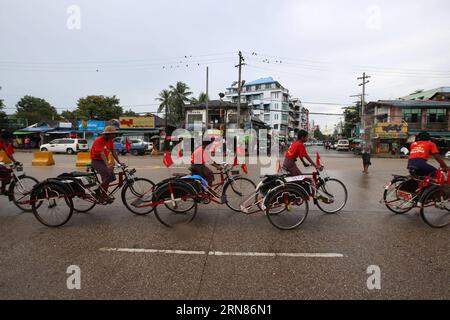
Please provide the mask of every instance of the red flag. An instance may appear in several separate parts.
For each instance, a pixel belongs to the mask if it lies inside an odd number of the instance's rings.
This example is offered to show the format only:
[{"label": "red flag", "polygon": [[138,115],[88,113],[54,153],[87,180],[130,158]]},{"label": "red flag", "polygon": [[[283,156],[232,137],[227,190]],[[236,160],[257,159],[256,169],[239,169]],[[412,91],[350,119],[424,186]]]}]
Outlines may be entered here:
[{"label": "red flag", "polygon": [[167,150],[166,150],[163,157],[163,161],[164,165],[168,168],[173,165],[173,160],[172,160],[170,152]]},{"label": "red flag", "polygon": [[178,152],[178,157],[181,158],[183,157],[183,150],[181,147]]},{"label": "red flag", "polygon": [[316,164],[317,166],[321,166],[320,156],[318,152],[316,152]]},{"label": "red flag", "polygon": [[237,166],[238,164],[238,160],[237,156],[235,156],[233,166]]},{"label": "red flag", "polygon": [[248,169],[246,163],[245,163],[241,165],[241,167],[244,173],[247,174],[248,174]]},{"label": "red flag", "polygon": [[128,137],[126,137],[125,142],[125,148],[128,153],[129,153],[131,149],[131,145],[129,141]]}]

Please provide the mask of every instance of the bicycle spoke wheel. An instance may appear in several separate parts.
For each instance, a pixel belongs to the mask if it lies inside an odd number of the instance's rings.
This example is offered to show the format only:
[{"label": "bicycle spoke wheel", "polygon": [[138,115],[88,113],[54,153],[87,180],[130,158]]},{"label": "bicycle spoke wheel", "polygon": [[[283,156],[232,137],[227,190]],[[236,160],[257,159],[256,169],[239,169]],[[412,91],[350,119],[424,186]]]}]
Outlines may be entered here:
[{"label": "bicycle spoke wheel", "polygon": [[195,200],[195,193],[189,184],[182,182],[170,182],[164,185],[163,185],[158,188],[154,197],[154,201],[159,203],[164,201],[164,204],[154,207],[156,218],[163,224],[168,227],[174,227],[178,225],[189,224],[194,218],[197,211],[197,204]]},{"label": "bicycle spoke wheel", "polygon": [[154,206],[148,206],[147,204],[151,203],[153,196],[154,183],[150,180],[142,178],[135,178],[126,184],[123,188],[121,194],[122,201],[126,208],[133,213],[137,215],[146,215],[154,210]]},{"label": "bicycle spoke wheel", "polygon": [[243,177],[238,177],[229,181],[224,188],[223,194],[226,198],[226,205],[232,210],[236,212],[241,212],[241,204],[245,202],[255,193],[255,202],[258,200],[258,196],[255,192],[256,186],[251,180]]},{"label": "bicycle spoke wheel", "polygon": [[93,198],[84,194],[83,195],[75,196],[72,199],[74,211],[78,212],[79,213],[87,213],[93,209],[96,205]]},{"label": "bicycle spoke wheel", "polygon": [[430,226],[434,228],[442,228],[450,225],[450,187],[446,186],[441,186],[432,189],[425,194],[422,200],[421,216],[424,221]]},{"label": "bicycle spoke wheel", "polygon": [[322,185],[317,189],[317,194],[318,198],[317,205],[319,209],[325,213],[331,214],[336,213],[342,210],[345,206],[347,202],[348,198],[348,193],[346,188],[344,184],[340,181],[336,179],[332,178],[330,179],[326,179]]},{"label": "bicycle spoke wheel", "polygon": [[73,204],[71,198],[68,197],[66,189],[57,184],[47,183],[49,184],[44,184],[34,189],[32,193],[31,198],[33,212],[38,221],[49,227],[58,227],[63,225],[69,221],[73,213]]},{"label": "bicycle spoke wheel", "polygon": [[30,199],[31,193],[35,185],[39,182],[34,178],[27,176],[20,176],[17,181],[12,182],[10,191],[11,193],[13,203],[20,209],[27,212],[32,212],[32,205]]},{"label": "bicycle spoke wheel", "polygon": [[[266,215],[271,224],[277,228],[283,230],[291,230],[299,227],[306,219],[309,209],[309,205],[307,200],[308,196],[303,190],[297,187],[285,185],[275,189],[267,195],[268,199],[266,201]],[[283,208],[282,212],[279,208]]]},{"label": "bicycle spoke wheel", "polygon": [[401,179],[394,179],[389,187],[390,188],[385,189],[383,196],[383,200],[387,208],[392,212],[396,214],[404,214],[408,212],[414,208],[416,202],[414,199],[415,195],[400,190],[401,186],[408,180],[403,178]]}]

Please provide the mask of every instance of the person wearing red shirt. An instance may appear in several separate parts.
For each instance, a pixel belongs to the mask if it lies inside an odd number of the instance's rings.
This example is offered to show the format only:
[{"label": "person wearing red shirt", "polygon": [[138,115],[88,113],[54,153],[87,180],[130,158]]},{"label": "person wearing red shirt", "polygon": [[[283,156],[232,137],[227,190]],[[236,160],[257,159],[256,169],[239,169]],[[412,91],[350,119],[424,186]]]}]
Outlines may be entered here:
[{"label": "person wearing red shirt", "polygon": [[412,143],[407,167],[410,171],[419,176],[435,176],[437,169],[433,166],[427,163],[427,162],[431,154],[435,159],[440,165],[442,169],[447,170],[447,166],[444,160],[440,156],[438,148],[435,143],[432,143],[430,135],[426,132],[420,132],[416,138],[416,142]]},{"label": "person wearing red shirt", "polygon": [[109,155],[112,154],[113,158],[120,164],[117,154],[114,149],[114,138],[117,132],[115,126],[107,126],[100,136],[96,138],[91,148],[90,154],[91,160],[91,165],[101,177],[102,183],[97,191],[97,192],[102,199],[111,203],[113,199],[108,197],[107,193],[110,183],[116,180],[114,172],[114,164],[110,164],[108,160]]},{"label": "person wearing red shirt", "polygon": [[[210,144],[214,142],[214,139],[211,139],[211,141],[203,141],[202,146],[198,147],[191,156],[191,164],[190,171],[194,174],[200,175],[204,179],[207,181],[209,186],[211,186],[214,180],[214,174],[211,169],[209,169],[205,164],[212,161],[207,152],[206,149]],[[221,167],[214,162],[212,162],[211,165],[218,169]]]},{"label": "person wearing red shirt", "polygon": [[[10,160],[17,163],[13,155],[14,151],[13,144],[12,145],[13,135],[8,131],[2,131],[0,139],[0,150],[4,151]],[[1,185],[0,194],[7,194],[6,187],[11,181],[11,170],[4,166],[0,165],[0,175]]]},{"label": "person wearing red shirt", "polygon": [[298,134],[298,138],[289,148],[285,155],[285,158],[283,164],[283,168],[288,171],[290,175],[295,176],[301,175],[301,172],[295,163],[298,157],[306,167],[309,166],[303,159],[304,158],[313,166],[318,170],[321,170],[322,167],[315,164],[314,162],[309,156],[304,145],[304,144],[308,139],[308,132],[304,130],[300,130]]}]

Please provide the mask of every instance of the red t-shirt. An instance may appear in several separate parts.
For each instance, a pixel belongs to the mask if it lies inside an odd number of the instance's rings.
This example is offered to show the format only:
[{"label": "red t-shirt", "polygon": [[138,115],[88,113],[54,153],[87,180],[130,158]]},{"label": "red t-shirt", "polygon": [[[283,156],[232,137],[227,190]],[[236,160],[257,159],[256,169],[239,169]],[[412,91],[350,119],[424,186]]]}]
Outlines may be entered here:
[{"label": "red t-shirt", "polygon": [[10,143],[5,143],[1,141],[0,142],[0,150],[4,150],[8,157],[13,155],[14,153],[14,149],[12,144]]},{"label": "red t-shirt", "polygon": [[91,148],[90,155],[91,159],[94,160],[102,160],[101,153],[104,153],[106,157],[108,157],[110,152],[114,150],[114,142],[115,141],[111,140],[110,141],[106,140],[104,136],[101,136],[96,138]]},{"label": "red t-shirt", "polygon": [[428,160],[430,155],[437,154],[439,153],[439,151],[435,143],[434,143],[430,141],[420,141],[412,143],[411,148],[409,159],[416,159],[420,158],[426,160]]},{"label": "red t-shirt", "polygon": [[205,164],[205,162],[209,162],[211,160],[208,154],[202,146],[201,146],[197,148],[191,156],[191,163],[194,164]]},{"label": "red t-shirt", "polygon": [[307,152],[303,142],[299,141],[295,141],[289,148],[285,155],[286,158],[294,159],[298,158],[302,158],[307,156]]}]

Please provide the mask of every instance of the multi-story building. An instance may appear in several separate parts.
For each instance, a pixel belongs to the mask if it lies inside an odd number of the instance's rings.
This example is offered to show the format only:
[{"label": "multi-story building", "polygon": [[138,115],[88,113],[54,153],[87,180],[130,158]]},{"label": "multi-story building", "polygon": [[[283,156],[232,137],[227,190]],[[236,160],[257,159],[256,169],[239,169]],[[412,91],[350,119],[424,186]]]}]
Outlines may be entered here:
[{"label": "multi-story building", "polygon": [[450,101],[450,87],[440,87],[435,89],[427,90],[418,90],[411,94],[400,98],[400,100],[424,100],[445,101]]},{"label": "multi-story building", "polygon": [[375,102],[370,102],[364,112],[364,117],[367,131],[376,142],[378,152],[388,152],[390,145],[394,142],[401,143],[405,142],[409,135],[415,135],[422,131],[427,130],[434,138],[446,138],[450,137],[450,97],[449,99],[450,88],[446,87],[432,90],[416,92],[408,96],[395,100],[382,100]]},{"label": "multi-story building", "polygon": [[[257,117],[271,127],[272,131],[276,131],[281,140],[286,140],[289,138],[290,124],[290,120],[294,123],[294,111],[291,116],[289,102],[289,90],[285,88],[277,81],[270,77],[267,78],[263,78],[244,84],[241,93],[241,103],[247,103],[253,115]],[[234,103],[236,103],[238,99],[238,90],[236,86],[227,88],[226,99]]]},{"label": "multi-story building", "polygon": [[309,111],[302,103],[300,99],[296,98],[292,98],[291,100],[290,98],[290,114],[292,117],[292,124],[291,128],[293,129],[294,134],[298,132],[300,130],[308,130],[309,128]]}]

